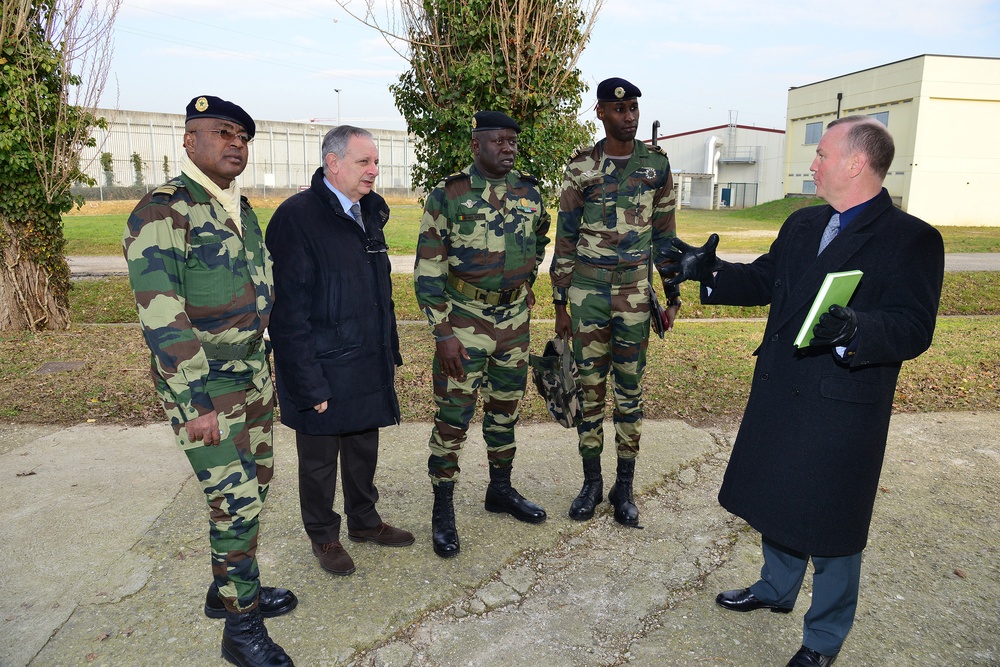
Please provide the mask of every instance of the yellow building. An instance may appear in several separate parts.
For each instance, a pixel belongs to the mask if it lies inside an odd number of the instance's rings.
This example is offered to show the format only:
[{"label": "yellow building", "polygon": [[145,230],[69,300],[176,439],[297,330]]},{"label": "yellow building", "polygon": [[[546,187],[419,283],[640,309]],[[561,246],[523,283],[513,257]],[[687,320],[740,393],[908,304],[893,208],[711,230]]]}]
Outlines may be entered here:
[{"label": "yellow building", "polygon": [[857,114],[872,115],[887,125],[895,140],[896,154],[884,184],[900,208],[934,225],[981,225],[1000,226],[1000,203],[996,199],[1000,177],[1000,58],[923,55],[790,89],[788,95],[785,167],[785,194],[814,194],[815,188],[809,168],[825,125],[838,117]]}]

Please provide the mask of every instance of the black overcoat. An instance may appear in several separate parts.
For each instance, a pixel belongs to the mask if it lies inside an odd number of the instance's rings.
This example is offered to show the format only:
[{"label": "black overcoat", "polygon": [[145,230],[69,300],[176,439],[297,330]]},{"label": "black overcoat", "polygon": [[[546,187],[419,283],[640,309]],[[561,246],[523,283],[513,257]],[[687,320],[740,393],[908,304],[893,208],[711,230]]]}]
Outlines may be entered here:
[{"label": "black overcoat", "polygon": [[[391,289],[391,268],[382,228],[389,219],[389,209],[382,197],[373,192],[360,199],[364,232],[324,182],[322,169],[316,170],[310,189],[293,195],[279,206],[268,224],[265,240],[273,259],[275,299],[268,331],[272,342],[281,422],[297,431],[313,435],[338,435],[400,423],[400,410],[394,386],[395,367],[402,364]],[[328,400],[328,409],[322,415],[312,407]]]},{"label": "black overcoat", "polygon": [[[749,264],[724,263],[711,294],[702,286],[703,303],[738,305],[770,305],[763,341],[754,353],[757,357],[749,399],[719,495],[719,502],[770,540],[805,554],[828,557],[854,554],[864,550],[880,475],[897,378],[902,362],[919,356],[931,343],[943,278],[944,250],[938,230],[894,207],[885,189],[816,257],[822,232],[834,211],[829,205],[800,209],[786,220],[768,253]],[[792,343],[826,273],[856,269],[865,273],[849,305],[859,317],[857,352],[845,361],[837,360],[829,346],[797,350]]]}]

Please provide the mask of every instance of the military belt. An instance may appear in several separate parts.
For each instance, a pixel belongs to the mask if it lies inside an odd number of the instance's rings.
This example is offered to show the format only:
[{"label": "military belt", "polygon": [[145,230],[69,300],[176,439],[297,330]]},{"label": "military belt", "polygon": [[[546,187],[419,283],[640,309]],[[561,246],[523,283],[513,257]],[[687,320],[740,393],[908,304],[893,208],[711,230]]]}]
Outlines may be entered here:
[{"label": "military belt", "polygon": [[230,361],[239,360],[245,360],[254,356],[260,349],[260,338],[255,338],[246,343],[236,344],[201,342],[202,348],[209,359]]},{"label": "military belt", "polygon": [[623,269],[609,270],[595,267],[584,264],[578,262],[574,268],[574,273],[583,277],[617,285],[637,283],[640,278],[640,270],[645,271],[646,267],[630,269]]},{"label": "military belt", "polygon": [[525,294],[525,284],[506,290],[491,291],[482,289],[459,278],[453,274],[449,273],[448,284],[462,294],[472,299],[495,306],[500,305],[508,305],[520,299]]}]

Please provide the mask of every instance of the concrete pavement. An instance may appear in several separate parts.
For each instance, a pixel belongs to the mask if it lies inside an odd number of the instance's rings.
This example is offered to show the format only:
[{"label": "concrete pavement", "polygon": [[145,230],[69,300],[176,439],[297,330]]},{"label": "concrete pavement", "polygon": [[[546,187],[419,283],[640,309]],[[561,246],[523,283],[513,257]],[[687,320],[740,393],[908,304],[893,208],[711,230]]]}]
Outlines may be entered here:
[{"label": "concrete pavement", "polygon": [[[67,256],[72,278],[91,278],[116,275],[123,276],[128,274],[124,258],[120,256]],[[948,253],[946,256],[945,271],[1000,271],[1000,253]],[[392,255],[391,260],[394,273],[412,273],[414,260],[412,255]],[[725,260],[735,262],[752,262],[758,255],[750,254],[733,254],[721,253],[720,257]],[[547,271],[553,255],[549,253],[541,270]]]},{"label": "concrete pavement", "polygon": [[[520,491],[549,509],[549,521],[531,526],[482,509],[487,476],[483,440],[474,432],[463,457],[463,478],[455,494],[463,553],[451,560],[436,558],[429,544],[431,493],[426,471],[428,423],[384,429],[379,466],[380,510],[387,521],[414,530],[418,541],[412,547],[393,549],[344,541],[359,568],[350,578],[328,575],[317,566],[299,518],[293,433],[278,425],[275,432],[276,474],[263,517],[259,556],[264,583],[291,587],[301,599],[295,612],[267,622],[271,633],[301,666],[569,666],[783,665],[800,644],[802,616],[808,607],[809,577],[793,614],[732,614],[713,605],[715,593],[754,582],[760,567],[759,536],[720,508],[715,499],[734,432],[665,421],[646,423],[636,483],[643,530],[626,529],[615,524],[605,502],[592,522],[573,522],[564,514],[581,478],[574,434],[553,424],[521,426],[514,480]],[[210,574],[204,498],[166,424],[132,428],[87,424],[69,428],[0,426],[0,654],[3,667],[66,665],[218,665],[222,622],[205,618],[200,610]],[[1000,493],[1000,413],[940,413],[894,417],[863,575],[857,622],[837,665],[959,666],[1000,664],[1000,523],[996,510]],[[613,450],[604,455],[605,470],[613,470]]]}]

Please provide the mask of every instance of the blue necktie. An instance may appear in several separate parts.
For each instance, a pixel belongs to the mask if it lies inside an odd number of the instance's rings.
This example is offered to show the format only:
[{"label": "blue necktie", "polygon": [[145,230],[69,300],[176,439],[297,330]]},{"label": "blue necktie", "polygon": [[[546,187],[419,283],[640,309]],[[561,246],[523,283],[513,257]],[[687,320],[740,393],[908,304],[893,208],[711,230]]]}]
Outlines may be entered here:
[{"label": "blue necktie", "polygon": [[364,226],[361,214],[359,203],[355,202],[350,208],[350,212],[359,225],[364,229]]},{"label": "blue necktie", "polygon": [[836,237],[840,230],[840,213],[835,213],[831,218],[822,235],[819,247],[818,254],[822,253],[829,243]]}]

